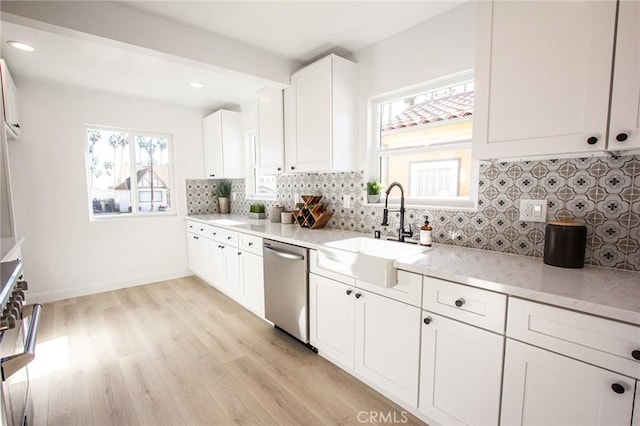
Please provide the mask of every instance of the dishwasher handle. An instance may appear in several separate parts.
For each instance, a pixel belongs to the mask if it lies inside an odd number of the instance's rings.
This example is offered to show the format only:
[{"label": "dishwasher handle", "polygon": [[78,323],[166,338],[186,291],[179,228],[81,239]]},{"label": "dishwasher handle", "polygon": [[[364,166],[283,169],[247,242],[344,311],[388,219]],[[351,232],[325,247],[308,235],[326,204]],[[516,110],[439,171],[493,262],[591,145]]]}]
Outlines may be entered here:
[{"label": "dishwasher handle", "polygon": [[304,256],[303,255],[293,254],[285,252],[280,251],[269,247],[267,246],[263,246],[263,250],[265,251],[273,254],[280,257],[293,260],[304,260]]}]

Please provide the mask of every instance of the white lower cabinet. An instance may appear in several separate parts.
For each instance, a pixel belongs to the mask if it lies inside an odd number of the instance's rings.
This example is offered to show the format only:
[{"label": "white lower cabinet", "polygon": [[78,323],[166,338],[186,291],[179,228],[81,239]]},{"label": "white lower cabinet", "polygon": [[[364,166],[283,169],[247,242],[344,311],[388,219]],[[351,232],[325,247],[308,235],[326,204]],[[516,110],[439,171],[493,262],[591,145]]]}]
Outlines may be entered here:
[{"label": "white lower cabinet", "polygon": [[420,374],[420,388],[419,411],[439,423],[449,425],[497,425],[499,420],[502,365],[504,337],[500,335],[425,311],[423,311]]},{"label": "white lower cabinet", "polygon": [[240,300],[241,287],[240,268],[240,261],[238,249],[232,246],[225,246],[224,250],[224,256],[226,279],[224,287],[227,294],[236,300]]},{"label": "white lower cabinet", "polygon": [[256,236],[241,234],[235,231],[188,221],[187,228],[189,267],[197,275],[216,288],[228,295],[259,316],[264,318],[264,286],[262,248],[262,239]]},{"label": "white lower cabinet", "polygon": [[355,320],[356,325],[355,342],[355,372],[413,407],[417,407],[419,371],[420,333],[420,309],[373,293],[357,289],[355,295],[356,299]]},{"label": "white lower cabinet", "polygon": [[417,407],[419,368],[420,330],[420,309],[416,307],[318,275],[310,274],[310,284],[311,344],[318,348],[320,354],[324,356],[391,395],[413,407]]},{"label": "white lower cabinet", "polygon": [[196,274],[202,276],[203,268],[203,241],[203,237],[190,233],[187,234],[189,268]]},{"label": "white lower cabinet", "polygon": [[631,424],[634,393],[636,384],[634,379],[517,341],[507,339],[504,372],[504,386],[502,402],[501,425],[627,425]]},{"label": "white lower cabinet", "polygon": [[264,318],[265,311],[264,302],[264,286],[263,263],[263,257],[246,251],[238,250],[239,259],[240,301],[244,306],[252,311],[259,316]]},{"label": "white lower cabinet", "polygon": [[317,348],[322,355],[330,359],[335,363],[348,370],[354,370],[355,330],[355,287],[314,274],[309,274],[310,320],[310,343]]}]

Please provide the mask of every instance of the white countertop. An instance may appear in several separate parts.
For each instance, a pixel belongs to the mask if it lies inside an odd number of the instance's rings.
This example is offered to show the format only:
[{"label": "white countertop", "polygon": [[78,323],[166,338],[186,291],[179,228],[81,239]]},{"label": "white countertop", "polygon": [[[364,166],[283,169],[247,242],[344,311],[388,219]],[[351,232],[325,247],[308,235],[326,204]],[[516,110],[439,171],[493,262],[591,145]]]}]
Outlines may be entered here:
[{"label": "white countertop", "polygon": [[[491,251],[437,244],[423,254],[395,261],[395,266],[400,269],[528,299],[640,325],[640,273],[628,271],[587,266],[579,269],[562,268],[546,265],[538,258],[500,253]],[[228,219],[245,222],[241,225],[223,227],[310,248],[332,241],[373,235],[350,231],[331,229],[315,229],[301,228],[296,224],[271,223],[267,220],[257,220],[238,215],[194,215],[187,218],[219,226],[211,220]]]}]

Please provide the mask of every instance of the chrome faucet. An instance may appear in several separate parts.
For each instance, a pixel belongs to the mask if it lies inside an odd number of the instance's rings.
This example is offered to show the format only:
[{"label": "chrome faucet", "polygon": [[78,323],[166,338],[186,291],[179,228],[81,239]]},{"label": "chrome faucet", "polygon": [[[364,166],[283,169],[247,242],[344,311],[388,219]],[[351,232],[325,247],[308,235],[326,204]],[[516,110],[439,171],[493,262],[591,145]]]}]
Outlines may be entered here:
[{"label": "chrome faucet", "polygon": [[404,242],[406,236],[412,238],[413,234],[411,228],[407,232],[404,228],[404,216],[405,212],[404,203],[404,192],[403,188],[401,184],[397,182],[393,182],[386,191],[385,206],[383,212],[383,218],[381,226],[389,226],[388,221],[388,197],[390,192],[394,187],[398,187],[401,191],[400,208],[399,210],[391,210],[394,211],[399,211],[400,215],[400,221],[398,233],[398,241]]}]

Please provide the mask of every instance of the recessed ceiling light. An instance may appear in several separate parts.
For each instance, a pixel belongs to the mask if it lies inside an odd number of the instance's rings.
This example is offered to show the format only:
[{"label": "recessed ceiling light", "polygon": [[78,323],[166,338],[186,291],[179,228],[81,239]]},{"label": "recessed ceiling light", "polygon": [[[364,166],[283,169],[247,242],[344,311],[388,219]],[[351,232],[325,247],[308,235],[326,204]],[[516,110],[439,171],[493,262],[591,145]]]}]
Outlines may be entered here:
[{"label": "recessed ceiling light", "polygon": [[189,83],[190,86],[196,88],[203,88],[204,86],[203,82],[193,81]]},{"label": "recessed ceiling light", "polygon": [[17,49],[24,51],[31,52],[35,51],[35,49],[31,46],[27,44],[17,41],[7,41],[7,44]]}]

